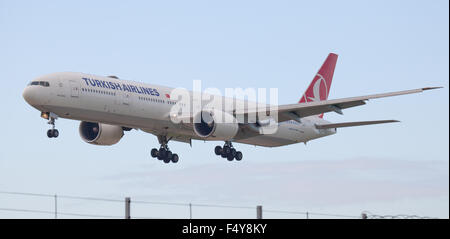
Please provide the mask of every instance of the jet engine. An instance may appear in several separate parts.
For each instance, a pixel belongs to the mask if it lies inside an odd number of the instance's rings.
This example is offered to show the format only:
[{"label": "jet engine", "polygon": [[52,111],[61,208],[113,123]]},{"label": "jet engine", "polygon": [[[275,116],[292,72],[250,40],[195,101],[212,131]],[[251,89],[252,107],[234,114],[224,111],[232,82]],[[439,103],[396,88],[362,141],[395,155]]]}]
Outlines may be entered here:
[{"label": "jet engine", "polygon": [[239,127],[236,118],[232,115],[228,113],[218,110],[203,110],[194,116],[194,123],[193,127],[196,134],[202,138],[207,138],[215,140],[229,140],[233,138],[237,134]]},{"label": "jet engine", "polygon": [[79,128],[79,132],[82,139],[86,142],[91,144],[100,145],[112,145],[118,143],[123,136],[124,135],[123,130],[121,126],[112,125],[100,123],[89,122],[81,121]]}]

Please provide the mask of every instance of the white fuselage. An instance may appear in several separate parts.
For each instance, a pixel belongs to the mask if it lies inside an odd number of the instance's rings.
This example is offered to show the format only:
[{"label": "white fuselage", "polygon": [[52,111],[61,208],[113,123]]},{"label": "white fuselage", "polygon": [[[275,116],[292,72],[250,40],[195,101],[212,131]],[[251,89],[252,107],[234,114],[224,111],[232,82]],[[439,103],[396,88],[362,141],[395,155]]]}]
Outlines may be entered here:
[{"label": "white fuselage", "polygon": [[[156,85],[152,85],[108,77],[79,73],[51,73],[34,80],[49,82],[49,86],[29,85],[24,91],[24,97],[30,105],[43,112],[51,112],[62,118],[109,124],[138,129],[157,135],[178,134],[190,139],[209,140],[216,140],[211,138],[200,138],[192,129],[183,124],[174,123],[170,118],[170,110],[177,103],[169,98],[173,88]],[[232,141],[247,144],[272,147],[304,142],[336,133],[335,129],[317,130],[314,124],[329,123],[318,116],[309,116],[301,119],[301,123],[292,120],[279,123],[277,132],[270,134],[259,134],[246,137],[242,135]],[[237,101],[237,107],[241,104],[245,104],[245,101]]]}]

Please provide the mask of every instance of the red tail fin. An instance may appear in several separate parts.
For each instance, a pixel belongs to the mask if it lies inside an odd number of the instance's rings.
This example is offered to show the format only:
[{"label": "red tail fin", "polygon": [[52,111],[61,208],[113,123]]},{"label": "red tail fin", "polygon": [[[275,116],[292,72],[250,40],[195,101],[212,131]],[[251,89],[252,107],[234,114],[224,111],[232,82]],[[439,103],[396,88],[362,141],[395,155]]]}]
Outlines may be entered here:
[{"label": "red tail fin", "polygon": [[[298,103],[302,103],[327,100],[331,86],[333,76],[338,56],[334,53],[330,53],[325,61],[312,81],[302,97]],[[323,113],[319,117],[323,118]]]}]

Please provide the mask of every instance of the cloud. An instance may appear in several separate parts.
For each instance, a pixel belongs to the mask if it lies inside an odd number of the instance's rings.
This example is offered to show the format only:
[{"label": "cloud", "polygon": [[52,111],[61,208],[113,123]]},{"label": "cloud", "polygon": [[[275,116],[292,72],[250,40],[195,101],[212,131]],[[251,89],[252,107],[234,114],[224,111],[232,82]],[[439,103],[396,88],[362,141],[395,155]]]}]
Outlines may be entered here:
[{"label": "cloud", "polygon": [[226,162],[222,163],[218,162],[211,164],[172,170],[167,170],[161,167],[153,168],[146,166],[141,170],[111,175],[102,179],[119,181],[122,187],[141,192],[139,196],[174,202],[180,201],[205,202],[226,202],[252,205],[259,202],[289,205],[332,206],[339,206],[357,203],[382,202],[414,198],[448,197],[448,162],[423,160],[417,161],[386,159],[380,159],[358,158],[359,159],[313,161],[309,160],[290,162],[253,163],[237,162],[232,163]]}]

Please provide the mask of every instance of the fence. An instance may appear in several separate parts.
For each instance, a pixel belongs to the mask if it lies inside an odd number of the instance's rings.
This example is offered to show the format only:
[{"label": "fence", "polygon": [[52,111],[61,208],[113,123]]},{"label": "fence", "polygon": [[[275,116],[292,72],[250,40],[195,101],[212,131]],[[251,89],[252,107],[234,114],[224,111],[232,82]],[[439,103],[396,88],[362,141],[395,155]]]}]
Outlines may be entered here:
[{"label": "fence", "polygon": [[[226,210],[234,209],[235,210],[247,210],[246,216],[254,214],[250,218],[262,219],[264,215],[270,214],[287,215],[306,219],[315,218],[339,218],[360,219],[403,218],[430,218],[424,217],[403,215],[391,216],[381,216],[372,214],[368,212],[364,212],[360,215],[348,215],[302,211],[277,210],[271,209],[263,209],[262,205],[252,206],[223,205],[213,204],[179,203],[168,202],[148,201],[137,200],[127,197],[123,200],[119,199],[101,198],[51,194],[47,194],[20,192],[14,192],[0,191],[0,194],[28,197],[37,197],[50,199],[52,202],[52,210],[25,209],[23,208],[10,208],[0,207],[0,211],[9,212],[42,214],[51,216],[56,219],[62,216],[73,218],[110,218],[141,219],[164,218],[172,218],[171,216],[167,217],[153,217],[133,215],[133,213],[145,210],[134,210],[131,206],[144,205],[179,207],[185,209],[189,213],[183,218],[193,219],[193,213],[195,208],[198,212],[200,208],[208,209],[212,208]],[[114,215],[98,214],[94,213],[72,212],[63,211],[59,206],[64,200],[93,201],[106,203],[107,202],[116,204],[121,207],[124,213],[122,216],[118,214]],[[120,209],[116,206],[116,211]]]}]

